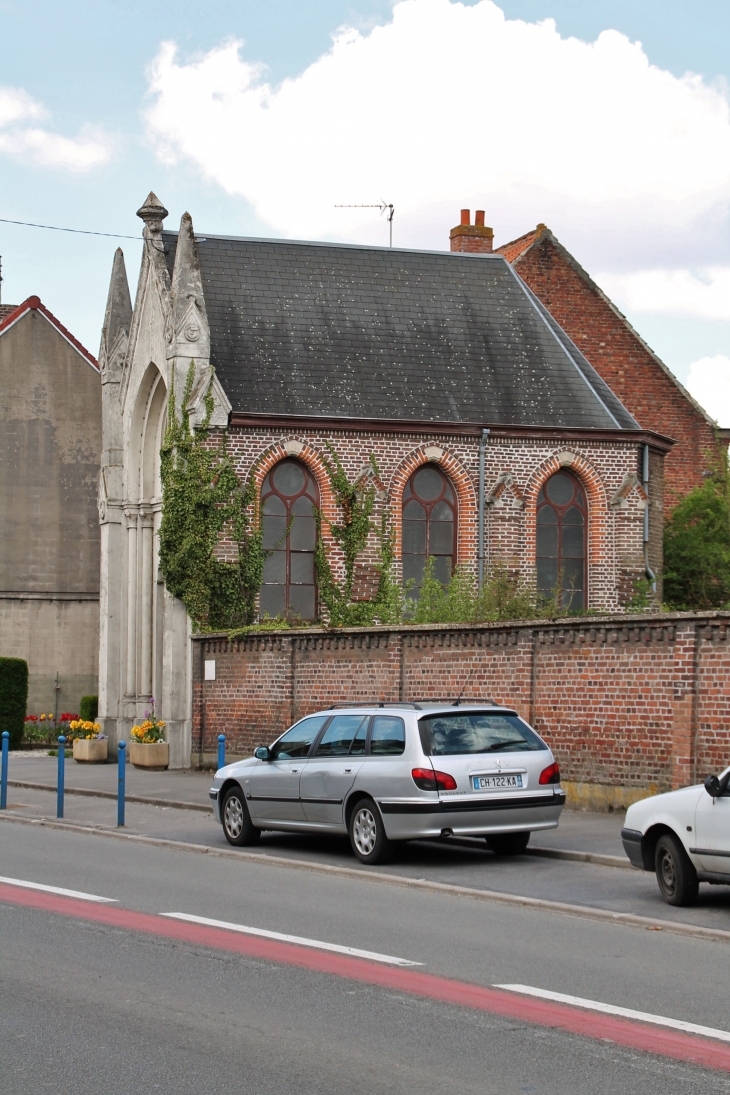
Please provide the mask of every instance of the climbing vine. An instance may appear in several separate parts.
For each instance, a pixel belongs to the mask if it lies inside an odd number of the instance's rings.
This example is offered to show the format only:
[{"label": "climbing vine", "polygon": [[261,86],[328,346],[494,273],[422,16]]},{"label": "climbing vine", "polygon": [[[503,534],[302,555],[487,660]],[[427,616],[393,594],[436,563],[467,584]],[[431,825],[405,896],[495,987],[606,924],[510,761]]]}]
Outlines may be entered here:
[{"label": "climbing vine", "polygon": [[[195,377],[195,363],[191,361],[178,418],[173,381],[169,397],[167,426],[161,450],[162,516],[159,537],[159,556],[163,579],[168,590],[183,601],[196,630],[217,630],[250,625],[255,620],[255,602],[262,580],[265,555],[261,531],[250,517],[255,501],[254,483],[250,474],[245,484],[240,483],[223,437],[217,446],[210,444],[210,421],[214,406],[210,383],[205,398],[205,417],[199,428],[191,428],[188,407]],[[236,557],[235,561],[223,561],[216,557],[216,549],[223,534],[234,544]]]},{"label": "climbing vine", "polygon": [[[315,555],[315,564],[320,600],[331,626],[354,626],[372,622],[375,602],[365,601],[354,602],[352,598],[356,559],[365,547],[372,528],[371,516],[374,508],[375,490],[373,486],[365,487],[361,481],[353,483],[349,481],[336,452],[330,443],[326,443],[331,459],[323,458],[334,496],[341,514],[341,522],[329,524],[331,535],[342,551],[344,566],[344,579],[338,582],[334,576],[323,541],[321,513],[317,513],[318,534]],[[376,476],[379,472],[372,455],[370,461]]]}]

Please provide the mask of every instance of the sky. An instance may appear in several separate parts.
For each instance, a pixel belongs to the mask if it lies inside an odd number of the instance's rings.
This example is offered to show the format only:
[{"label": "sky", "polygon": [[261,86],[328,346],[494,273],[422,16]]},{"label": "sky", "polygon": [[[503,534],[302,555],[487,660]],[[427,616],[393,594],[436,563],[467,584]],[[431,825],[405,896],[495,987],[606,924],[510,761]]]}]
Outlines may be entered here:
[{"label": "sky", "polygon": [[133,290],[141,255],[137,209],[152,189],[170,210],[170,229],[187,209],[198,232],[388,244],[388,225],[376,209],[337,209],[338,205],[393,202],[395,246],[444,250],[461,208],[484,208],[498,246],[545,222],[630,319],[638,331],[721,425],[730,426],[730,24],[728,0],[351,0],[210,0],[206,3],[78,0],[71,4],[39,0],[31,8],[16,0],[0,0],[3,52],[0,64],[0,218],[132,237],[127,239],[78,234],[0,223],[3,303],[19,303],[33,293],[95,354],[114,249],[122,245]]}]

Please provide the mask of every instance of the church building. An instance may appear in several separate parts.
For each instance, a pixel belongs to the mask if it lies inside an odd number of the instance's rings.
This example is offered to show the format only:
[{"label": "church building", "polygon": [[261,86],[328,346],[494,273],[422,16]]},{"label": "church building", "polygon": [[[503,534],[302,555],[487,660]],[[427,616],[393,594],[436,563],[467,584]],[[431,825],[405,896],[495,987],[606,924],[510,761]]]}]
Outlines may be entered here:
[{"label": "church building", "polygon": [[[161,514],[160,450],[172,388],[180,400],[192,362],[195,374],[187,406],[193,424],[205,420],[207,392],[213,397],[211,429],[225,437],[242,483],[252,474],[268,553],[259,600],[259,613],[316,619],[320,613],[314,561],[317,512],[322,516],[322,539],[335,574],[343,562],[329,525],[339,517],[326,464],[335,451],[351,483],[360,480],[376,490],[375,522],[384,512],[393,531],[397,574],[418,584],[429,556],[442,582],[461,564],[482,575],[499,562],[548,595],[563,576],[569,609],[619,611],[633,595],[638,579],[660,580],[664,459],[673,441],[642,428],[505,257],[479,244],[492,231],[464,210],[447,252],[198,235],[186,213],[177,233],[162,228],[167,212],[153,193],[137,213],[143,221],[144,250],[135,303],[132,307],[121,250],[115,256],[100,353],[103,412],[103,448],[100,484],[101,574],[100,713],[112,747],[154,701],[168,728],[171,766],[188,766],[191,752],[191,625],[183,605],[164,587],[157,557]],[[355,579],[365,598],[372,576],[364,562]]]}]

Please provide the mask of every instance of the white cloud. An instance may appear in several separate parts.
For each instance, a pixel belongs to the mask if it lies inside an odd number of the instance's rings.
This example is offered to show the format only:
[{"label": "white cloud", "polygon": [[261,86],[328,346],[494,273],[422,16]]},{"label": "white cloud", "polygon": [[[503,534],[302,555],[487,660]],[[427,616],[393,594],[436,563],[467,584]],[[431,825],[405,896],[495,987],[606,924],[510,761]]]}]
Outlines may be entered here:
[{"label": "white cloud", "polygon": [[721,90],[690,74],[680,79],[651,65],[640,45],[609,29],[591,43],[561,38],[552,19],[538,24],[509,19],[489,0],[468,7],[445,0],[406,0],[395,5],[392,22],[364,34],[348,28],[335,37],[331,50],[298,76],[275,87],[265,82],[263,69],[242,59],[240,42],[227,41],[200,58],[182,62],[173,43],[163,43],[151,69],[148,131],[161,157],[189,160],[230,194],[244,197],[274,230],[293,237],[324,237],[386,243],[388,230],[376,212],[336,210],[336,203],[394,201],[396,244],[448,248],[448,229],[457,223],[459,207],[484,208],[500,242],[520,234],[544,220],[587,265],[625,272],[650,267],[706,266],[722,261],[717,229],[730,184],[730,105]]},{"label": "white cloud", "polygon": [[24,90],[10,87],[0,87],[0,127],[28,118],[38,118],[43,116],[45,112],[41,105],[34,100]]},{"label": "white cloud", "polygon": [[694,397],[722,427],[730,427],[730,358],[723,355],[717,355],[713,357],[705,357],[691,364],[689,371],[686,387]]},{"label": "white cloud", "polygon": [[112,154],[112,140],[100,130],[89,127],[84,127],[76,138],[69,138],[45,129],[23,126],[18,124],[45,117],[48,112],[23,89],[4,87],[0,89],[0,151],[43,166],[56,167],[76,172],[83,172],[108,162]]},{"label": "white cloud", "polygon": [[607,274],[597,275],[596,279],[611,298],[630,311],[642,313],[663,313],[677,316],[716,320],[730,320],[730,266],[712,267],[697,271],[682,269],[669,270],[665,269],[645,270],[627,274]]}]

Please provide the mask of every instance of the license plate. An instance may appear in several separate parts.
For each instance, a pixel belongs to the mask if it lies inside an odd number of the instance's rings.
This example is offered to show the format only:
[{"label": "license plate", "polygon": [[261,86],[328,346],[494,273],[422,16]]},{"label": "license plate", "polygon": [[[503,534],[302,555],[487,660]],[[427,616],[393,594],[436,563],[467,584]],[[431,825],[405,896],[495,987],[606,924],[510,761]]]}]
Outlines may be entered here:
[{"label": "license plate", "polygon": [[475,791],[517,788],[523,788],[523,778],[521,774],[514,775],[471,776],[472,786]]}]

